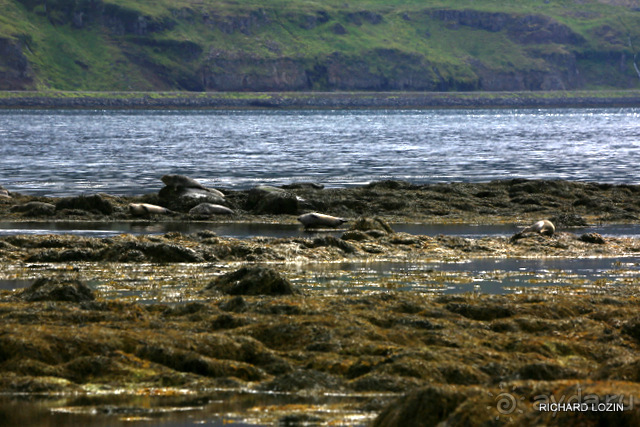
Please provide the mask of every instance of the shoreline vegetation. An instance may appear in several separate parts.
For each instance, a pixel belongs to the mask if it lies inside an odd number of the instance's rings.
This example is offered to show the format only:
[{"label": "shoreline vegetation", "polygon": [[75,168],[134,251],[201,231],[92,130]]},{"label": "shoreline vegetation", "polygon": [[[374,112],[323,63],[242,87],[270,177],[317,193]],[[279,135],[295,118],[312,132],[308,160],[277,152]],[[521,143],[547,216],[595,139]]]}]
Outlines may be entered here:
[{"label": "shoreline vegetation", "polygon": [[558,108],[635,107],[640,106],[640,90],[597,90],[593,91],[538,91],[508,92],[101,92],[79,91],[0,91],[0,109],[27,108],[53,109],[58,108],[87,109],[157,109],[169,108],[192,109],[353,109],[364,108],[387,109],[487,108]]},{"label": "shoreline vegetation", "polygon": [[[68,235],[17,235],[0,237],[0,279],[25,283],[22,289],[0,291],[0,392],[7,395],[95,396],[83,404],[88,412],[105,413],[97,396],[168,396],[186,393],[196,399],[218,391],[308,397],[311,403],[267,405],[257,401],[249,411],[219,415],[241,420],[248,416],[262,424],[434,425],[440,423],[455,426],[498,425],[510,422],[520,425],[637,425],[640,415],[637,399],[640,395],[640,332],[638,276],[634,261],[640,253],[640,239],[633,237],[606,237],[591,233],[580,236],[571,228],[588,223],[638,222],[640,215],[640,186],[518,179],[476,184],[461,183],[418,185],[397,181],[384,181],[350,189],[328,189],[305,184],[212,194],[236,212],[234,217],[207,221],[294,222],[298,214],[312,209],[351,218],[334,236],[319,232],[308,237],[239,239],[220,237],[210,231],[139,236],[127,234],[104,238]],[[508,295],[491,295],[473,291],[457,295],[401,290],[392,277],[369,278],[361,290],[342,279],[328,285],[312,265],[400,261],[418,263],[464,263],[472,259],[547,258],[610,258],[618,261],[613,268],[622,281],[603,274],[582,280],[570,271],[547,271],[550,284],[527,287]],[[0,201],[1,220],[133,221],[160,222],[193,220],[183,195],[209,191],[184,178],[178,181],[192,186],[177,192],[176,179],[162,179],[168,185],[158,193],[129,197],[101,194],[62,198],[22,195],[5,190]],[[554,218],[558,230],[552,237],[527,232],[516,240],[501,235],[476,239],[442,235],[433,237],[393,232],[388,221],[500,223],[511,221],[523,226],[541,218]],[[446,289],[447,284],[474,282],[469,272],[445,273],[437,268],[413,272],[410,280],[434,282]],[[171,207],[173,214],[135,217],[128,207],[132,203],[156,203]],[[124,417],[139,414],[142,408],[126,404],[108,410]],[[316,399],[337,393],[346,397],[341,403],[324,406]],[[7,414],[10,424],[24,424],[25,411],[18,409]],[[559,402],[579,403],[579,410],[551,405]],[[616,403],[611,412],[600,403]],[[583,402],[595,408],[582,413]]]}]

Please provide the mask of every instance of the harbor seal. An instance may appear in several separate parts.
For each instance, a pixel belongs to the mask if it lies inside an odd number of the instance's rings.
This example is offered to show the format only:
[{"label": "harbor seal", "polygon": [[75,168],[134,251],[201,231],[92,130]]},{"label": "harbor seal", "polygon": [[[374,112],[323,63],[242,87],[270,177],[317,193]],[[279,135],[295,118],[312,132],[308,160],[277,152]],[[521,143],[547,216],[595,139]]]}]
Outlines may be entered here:
[{"label": "harbor seal", "polygon": [[224,215],[230,215],[235,212],[231,209],[222,205],[207,203],[201,203],[189,210],[189,214],[193,216],[199,216]]},{"label": "harbor seal", "polygon": [[195,180],[189,177],[182,175],[165,175],[161,177],[162,182],[168,187],[177,192],[180,189],[198,189],[203,190],[224,199],[224,194],[220,191],[212,188],[208,188],[204,186]]},{"label": "harbor seal", "polygon": [[135,204],[137,203],[130,203],[129,206],[129,210],[132,215],[137,216],[148,216],[154,214],[172,214],[173,211],[163,207],[151,204],[143,203]]},{"label": "harbor seal", "polygon": [[541,220],[522,230],[521,233],[533,232],[538,233],[542,235],[551,236],[555,233],[555,228],[554,224],[547,220]]},{"label": "harbor seal", "polygon": [[553,223],[547,220],[540,220],[530,226],[525,228],[521,232],[517,233],[511,238],[511,243],[523,237],[527,233],[538,233],[545,236],[553,236],[555,232],[555,227]]},{"label": "harbor seal", "polygon": [[313,212],[315,213],[310,213],[304,214],[298,217],[298,221],[302,223],[305,228],[311,228],[328,227],[335,228],[348,221],[348,220],[341,218]]}]

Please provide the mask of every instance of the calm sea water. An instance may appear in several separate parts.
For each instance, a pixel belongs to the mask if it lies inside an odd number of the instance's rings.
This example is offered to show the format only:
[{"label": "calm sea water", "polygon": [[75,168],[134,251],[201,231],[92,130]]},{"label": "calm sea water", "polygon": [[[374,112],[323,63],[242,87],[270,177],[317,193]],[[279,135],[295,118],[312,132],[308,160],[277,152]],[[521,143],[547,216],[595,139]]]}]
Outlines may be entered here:
[{"label": "calm sea water", "polygon": [[96,111],[0,110],[0,184],[11,190],[29,194],[64,195],[103,192],[114,194],[138,194],[156,191],[163,186],[159,178],[168,172],[188,175],[211,187],[240,189],[262,184],[283,184],[302,181],[320,182],[329,187],[349,186],[385,179],[400,179],[418,183],[461,181],[478,182],[519,177],[640,184],[640,109],[494,110],[224,111]]}]

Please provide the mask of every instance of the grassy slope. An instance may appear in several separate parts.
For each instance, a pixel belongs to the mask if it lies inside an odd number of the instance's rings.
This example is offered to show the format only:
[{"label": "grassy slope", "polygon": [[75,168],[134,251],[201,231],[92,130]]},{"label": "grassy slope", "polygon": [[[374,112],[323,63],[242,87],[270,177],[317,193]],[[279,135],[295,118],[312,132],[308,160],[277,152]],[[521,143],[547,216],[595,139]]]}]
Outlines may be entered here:
[{"label": "grassy slope", "polygon": [[[79,29],[60,19],[45,16],[40,5],[29,10],[15,0],[0,0],[0,37],[24,39],[28,48],[25,53],[36,72],[36,89],[81,90],[168,90],[179,87],[180,74],[191,73],[204,62],[212,50],[231,55],[248,55],[258,58],[292,57],[313,60],[339,51],[349,56],[366,58],[376,48],[392,48],[401,52],[422,54],[438,65],[440,72],[462,81],[473,78],[473,70],[468,60],[474,56],[494,69],[504,71],[539,69],[545,67],[542,62],[528,53],[527,49],[535,49],[546,54],[560,53],[577,48],[554,44],[522,47],[511,40],[502,32],[493,33],[463,26],[451,30],[444,22],[429,18],[423,12],[429,9],[465,9],[547,15],[568,26],[588,40],[583,50],[622,52],[628,49],[624,34],[629,30],[640,49],[640,12],[631,12],[628,7],[608,5],[601,1],[464,1],[410,0],[406,1],[360,0],[346,3],[341,0],[312,1],[260,0],[233,1],[195,0],[159,0],[151,2],[124,0],[102,0],[106,4],[112,4],[145,16],[149,22],[171,19],[177,24],[171,28],[145,35],[147,42],[132,34],[118,35],[96,22]],[[236,30],[230,34],[204,25],[202,14],[224,17],[248,16],[255,11],[266,11],[270,21],[251,28],[250,35]],[[358,26],[348,22],[346,14],[363,10],[379,13],[385,19],[376,25],[365,22]],[[299,24],[301,17],[315,15],[318,10],[327,11],[331,19],[310,29],[302,29]],[[609,70],[592,61],[584,66],[596,81],[610,81]],[[197,58],[185,57],[181,42],[195,43],[203,49]],[[338,22],[348,29],[348,35],[338,36],[330,30]],[[370,67],[383,70],[390,65],[370,59]],[[594,28],[611,27],[610,34],[594,35]],[[149,73],[149,63],[165,71]]]}]

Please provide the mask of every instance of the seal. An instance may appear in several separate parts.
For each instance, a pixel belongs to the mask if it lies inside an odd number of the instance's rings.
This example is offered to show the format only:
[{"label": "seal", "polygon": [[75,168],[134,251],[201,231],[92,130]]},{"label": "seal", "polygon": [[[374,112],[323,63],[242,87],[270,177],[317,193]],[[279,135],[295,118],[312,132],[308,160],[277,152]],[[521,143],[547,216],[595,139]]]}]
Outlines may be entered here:
[{"label": "seal", "polygon": [[221,191],[211,188],[204,187],[204,186],[195,180],[189,177],[182,175],[165,175],[161,177],[162,182],[168,187],[176,191],[180,189],[199,189],[214,194],[214,195],[224,199],[224,195]]},{"label": "seal", "polygon": [[555,228],[554,224],[547,220],[541,220],[522,230],[520,233],[534,232],[542,235],[551,236],[555,233]]},{"label": "seal", "polygon": [[311,228],[328,227],[335,228],[348,221],[348,220],[341,218],[323,214],[314,212],[315,213],[310,213],[304,214],[298,217],[298,221],[302,223],[305,228]]},{"label": "seal", "polygon": [[525,228],[511,237],[510,241],[513,242],[523,237],[528,233],[538,233],[542,235],[549,236],[553,236],[555,232],[555,227],[553,223],[547,220],[540,220],[530,226]]},{"label": "seal", "polygon": [[151,204],[144,203],[136,204],[133,203],[128,206],[131,214],[135,216],[149,216],[153,214],[172,214],[173,211],[163,207]]},{"label": "seal", "polygon": [[231,209],[221,205],[208,203],[201,203],[189,210],[189,214],[193,216],[199,216],[224,215],[230,215],[235,212]]}]

